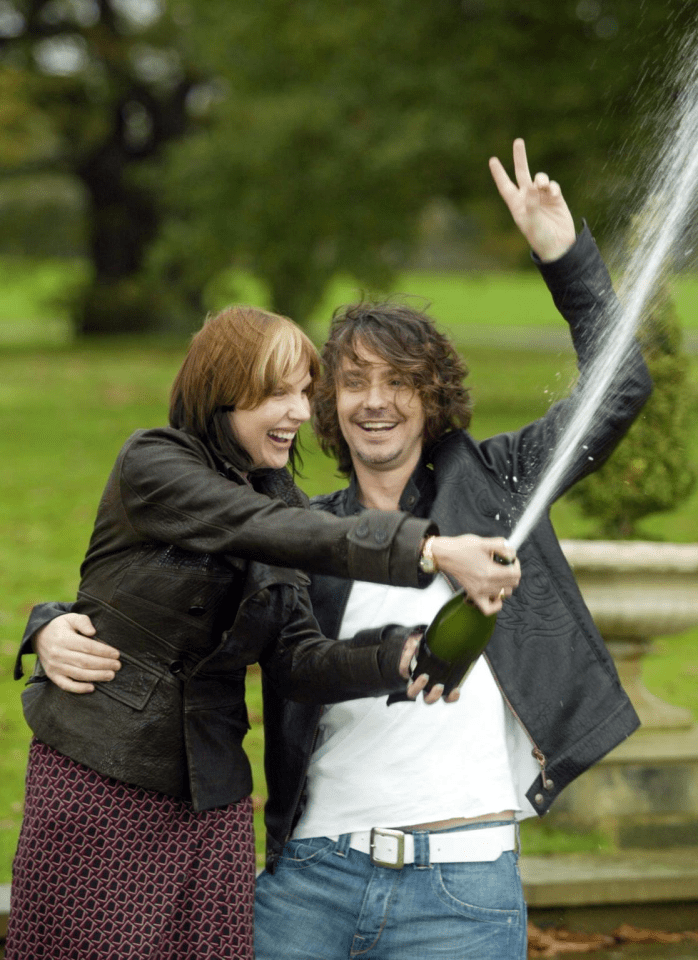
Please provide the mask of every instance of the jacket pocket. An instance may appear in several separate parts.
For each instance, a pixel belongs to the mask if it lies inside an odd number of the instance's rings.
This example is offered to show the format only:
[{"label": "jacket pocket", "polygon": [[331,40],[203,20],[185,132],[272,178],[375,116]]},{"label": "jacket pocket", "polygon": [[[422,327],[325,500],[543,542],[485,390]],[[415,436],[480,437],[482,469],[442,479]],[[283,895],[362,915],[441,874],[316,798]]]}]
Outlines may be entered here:
[{"label": "jacket pocket", "polygon": [[100,693],[133,709],[140,711],[144,710],[160,680],[163,679],[162,675],[144,665],[128,655],[122,652],[120,658],[122,666],[112,681],[99,682],[95,684],[95,693]]}]

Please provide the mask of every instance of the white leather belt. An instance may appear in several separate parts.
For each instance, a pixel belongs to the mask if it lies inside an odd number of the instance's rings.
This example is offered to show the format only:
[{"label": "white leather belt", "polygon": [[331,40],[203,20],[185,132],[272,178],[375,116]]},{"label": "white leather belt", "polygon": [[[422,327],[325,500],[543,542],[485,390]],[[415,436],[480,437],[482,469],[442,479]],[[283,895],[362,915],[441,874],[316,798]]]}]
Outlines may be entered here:
[{"label": "white leather belt", "polygon": [[[516,825],[513,823],[489,827],[485,826],[458,831],[441,833],[427,833],[430,863],[486,862],[496,860],[503,852],[517,849]],[[399,869],[406,864],[414,863],[414,837],[412,833],[386,828],[375,828],[369,831],[356,832],[351,835],[350,847],[370,855],[374,865]]]}]

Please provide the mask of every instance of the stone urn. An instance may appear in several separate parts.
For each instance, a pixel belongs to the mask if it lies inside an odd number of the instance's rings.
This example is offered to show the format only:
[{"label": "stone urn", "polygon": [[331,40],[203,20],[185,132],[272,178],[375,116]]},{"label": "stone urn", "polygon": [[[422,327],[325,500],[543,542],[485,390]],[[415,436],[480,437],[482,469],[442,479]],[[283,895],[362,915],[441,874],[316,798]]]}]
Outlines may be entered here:
[{"label": "stone urn", "polygon": [[642,680],[642,659],[651,650],[653,638],[682,632],[698,625],[698,544],[683,544],[659,542],[562,540],[561,544],[584,598],[616,664],[623,684],[646,730],[661,729],[685,729],[694,726],[691,711],[667,704],[647,690]]}]

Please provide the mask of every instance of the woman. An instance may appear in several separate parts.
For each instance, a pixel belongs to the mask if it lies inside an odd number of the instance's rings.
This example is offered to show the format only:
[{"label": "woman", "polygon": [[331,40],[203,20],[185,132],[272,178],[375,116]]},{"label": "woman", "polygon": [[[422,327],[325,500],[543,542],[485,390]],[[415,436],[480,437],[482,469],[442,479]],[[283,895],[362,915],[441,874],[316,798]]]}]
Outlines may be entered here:
[{"label": "woman", "polygon": [[[209,320],[194,338],[171,392],[170,427],[136,432],[121,450],[104,492],[81,573],[76,612],[90,617],[100,636],[120,651],[121,668],[113,681],[79,697],[50,682],[39,664],[23,695],[25,715],[34,734],[27,775],[25,815],[15,863],[6,960],[61,956],[75,958],[251,958],[254,867],[250,766],[241,744],[248,726],[244,696],[245,665],[259,660],[271,680],[299,700],[325,703],[403,688],[414,640],[403,627],[363,632],[360,639],[339,644],[319,635],[298,565],[346,576],[371,573],[407,584],[418,582],[421,544],[434,530],[429,523],[401,515],[367,514],[345,521],[303,509],[304,498],[284,468],[293,457],[297,431],[310,414],[310,400],[319,365],[315,347],[290,320],[252,308],[235,307]],[[414,697],[424,684],[421,680],[407,688]]]}]

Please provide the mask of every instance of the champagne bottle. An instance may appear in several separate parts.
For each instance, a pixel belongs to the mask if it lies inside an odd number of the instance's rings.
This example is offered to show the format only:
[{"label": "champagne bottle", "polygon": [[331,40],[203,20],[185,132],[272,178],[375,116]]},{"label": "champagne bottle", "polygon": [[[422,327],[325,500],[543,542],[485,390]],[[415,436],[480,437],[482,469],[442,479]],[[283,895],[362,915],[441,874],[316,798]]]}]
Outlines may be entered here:
[{"label": "champagne bottle", "polygon": [[[440,608],[422,637],[410,664],[410,676],[413,681],[426,672],[429,676],[429,681],[423,692],[428,692],[437,684],[444,683],[444,697],[463,684],[474,664],[487,645],[496,625],[497,613],[486,615],[476,606],[468,601],[465,591],[461,588]],[[390,694],[387,701],[388,705],[409,699],[406,694]],[[493,560],[503,565],[510,565],[516,561],[495,554]]]},{"label": "champagne bottle", "polygon": [[[485,648],[494,630],[497,617],[495,613],[486,615],[473,604],[469,603],[465,593],[461,588],[438,611],[421,640],[410,665],[410,673],[413,680],[425,672],[430,677],[425,693],[438,683],[444,683],[444,697],[462,684],[478,658]],[[510,566],[514,561],[494,553],[493,559],[500,564]]]},{"label": "champagne bottle", "polygon": [[464,591],[460,589],[439,610],[427,629],[412,660],[410,671],[413,679],[426,672],[430,678],[426,691],[430,690],[435,684],[444,683],[444,697],[463,683],[475,662],[485,648],[493,632],[496,622],[496,614],[487,615],[468,602]]}]

